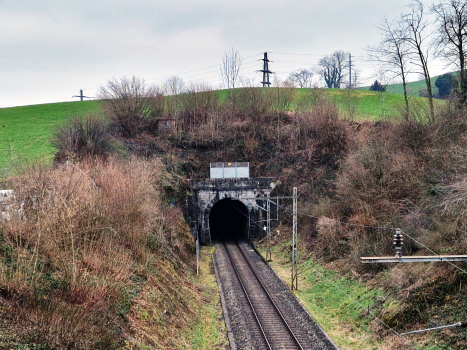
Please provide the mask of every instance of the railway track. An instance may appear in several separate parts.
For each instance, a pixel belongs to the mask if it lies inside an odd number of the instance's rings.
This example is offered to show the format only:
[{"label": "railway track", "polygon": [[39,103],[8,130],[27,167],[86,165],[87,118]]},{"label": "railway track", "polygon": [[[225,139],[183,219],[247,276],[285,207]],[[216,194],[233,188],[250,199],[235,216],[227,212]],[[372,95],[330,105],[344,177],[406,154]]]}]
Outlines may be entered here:
[{"label": "railway track", "polygon": [[244,313],[252,314],[257,324],[260,331],[255,333],[263,339],[257,339],[258,344],[264,344],[260,348],[269,349],[313,349],[298,333],[296,327],[288,322],[278,306],[274,296],[269,293],[248,257],[236,242],[226,242],[224,246],[231,265],[234,272],[237,277],[237,281],[246,299],[250,309]]}]

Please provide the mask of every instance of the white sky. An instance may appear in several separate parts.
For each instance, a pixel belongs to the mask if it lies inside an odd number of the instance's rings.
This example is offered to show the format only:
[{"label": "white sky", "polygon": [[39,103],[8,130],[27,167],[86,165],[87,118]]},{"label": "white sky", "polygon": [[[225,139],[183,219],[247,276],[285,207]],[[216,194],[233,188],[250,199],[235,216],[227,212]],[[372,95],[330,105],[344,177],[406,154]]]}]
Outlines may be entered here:
[{"label": "white sky", "polygon": [[[409,0],[207,0],[200,1],[184,0],[82,0],[73,2],[60,0],[0,0],[0,107],[69,101],[83,89],[86,96],[94,96],[99,86],[105,84],[109,79],[135,75],[160,85],[168,76],[179,75],[185,82],[200,80],[216,88],[220,87],[219,68],[224,51],[231,48],[237,49],[244,59],[242,74],[258,83],[263,79],[260,72],[262,52],[269,51],[270,69],[283,78],[298,68],[309,68],[317,63],[320,58],[337,50],[349,51],[354,57],[354,64],[371,83],[374,66],[365,60],[367,45],[377,45],[381,37],[374,26],[385,16],[391,19],[403,11]],[[432,75],[437,75],[446,69],[440,61],[432,65]]]}]

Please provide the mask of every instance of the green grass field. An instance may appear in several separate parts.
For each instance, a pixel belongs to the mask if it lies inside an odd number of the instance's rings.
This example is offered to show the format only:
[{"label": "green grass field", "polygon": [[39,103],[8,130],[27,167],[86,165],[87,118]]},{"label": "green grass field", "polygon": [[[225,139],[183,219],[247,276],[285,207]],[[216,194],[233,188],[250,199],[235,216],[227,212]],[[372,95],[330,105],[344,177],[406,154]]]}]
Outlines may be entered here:
[{"label": "green grass field", "polygon": [[[407,83],[406,87],[408,96],[418,96],[420,90],[426,90],[426,84],[424,80],[418,80],[420,81],[415,81]],[[387,86],[387,92],[397,94],[403,94],[403,87],[402,83],[398,84],[391,84]],[[438,93],[438,89],[435,85],[435,81],[439,77],[437,76],[431,78],[432,84],[432,90],[434,95]],[[369,90],[370,86],[366,86],[361,88],[361,90]]]},{"label": "green grass field", "polygon": [[49,141],[52,135],[53,129],[62,123],[71,116],[85,114],[91,112],[95,112],[100,110],[100,101],[80,101],[78,102],[72,102],[5,108],[0,109],[0,169],[6,168],[12,163],[22,161],[29,161],[35,159],[41,159],[47,162],[51,161],[53,157],[54,151]]},{"label": "green grass field", "polygon": [[[422,80],[410,82],[406,84],[407,94],[410,96],[418,96],[420,91],[426,90],[426,82],[422,78]],[[387,92],[397,94],[403,94],[403,87],[402,82],[398,84],[391,84],[387,86]],[[433,95],[438,95],[438,89],[435,84],[436,81],[439,76],[431,77],[431,83]],[[360,88],[360,90],[364,90],[369,91],[370,86]],[[453,75],[459,75],[459,72],[452,72]]]},{"label": "green grass field", "polygon": [[[351,92],[358,98],[356,115],[355,120],[383,120],[383,112],[382,108],[383,104],[378,96],[375,92],[371,91],[355,90]],[[401,112],[400,112],[405,104],[403,95],[394,93],[386,93],[384,97],[384,105],[386,118],[393,119],[397,119],[401,117]],[[348,114],[346,105],[348,105],[348,98],[345,90],[333,89],[328,89],[329,97],[337,103],[343,115]],[[423,104],[427,103],[427,99],[416,96],[411,96],[410,99],[418,101]]]},{"label": "green grass field", "polygon": [[[101,111],[101,101],[81,101],[77,102],[58,103],[7,108],[0,109],[0,170],[6,169],[15,164],[38,159],[44,162],[50,163],[55,151],[50,144],[50,139],[55,128],[60,125],[68,118],[74,115],[80,115]],[[360,90],[354,90],[349,93],[356,109],[354,120],[382,120],[383,116],[382,109],[382,104],[375,92]],[[332,100],[336,102],[341,112],[342,117],[348,117],[349,94],[348,90],[332,89],[320,89],[317,93],[326,95]],[[404,105],[403,94],[387,93],[385,97],[386,118],[391,119],[400,118],[400,107]],[[297,89],[297,101],[302,98],[302,102],[312,98],[314,92],[309,89]],[[226,100],[227,93],[224,89],[218,92],[221,103]],[[411,95],[411,100],[426,104],[426,99]],[[297,102],[293,102],[291,108],[294,109]],[[438,100],[437,103],[444,103]]]}]

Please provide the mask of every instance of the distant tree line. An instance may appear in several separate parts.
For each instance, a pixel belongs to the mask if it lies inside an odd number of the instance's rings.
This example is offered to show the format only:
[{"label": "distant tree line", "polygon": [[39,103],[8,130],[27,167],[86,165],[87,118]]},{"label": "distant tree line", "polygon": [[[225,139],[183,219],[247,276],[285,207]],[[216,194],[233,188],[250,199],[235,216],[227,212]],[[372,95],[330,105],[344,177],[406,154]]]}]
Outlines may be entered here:
[{"label": "distant tree line", "polygon": [[355,87],[358,85],[358,78],[357,71],[354,71],[352,75],[352,81],[349,81],[349,52],[345,52],[341,50],[337,50],[332,55],[327,55],[320,59],[317,66],[307,69],[303,69],[301,68],[289,75],[288,80],[293,83],[297,87],[304,88],[313,86],[313,77],[316,76],[323,80],[328,88],[341,88],[350,86]]}]

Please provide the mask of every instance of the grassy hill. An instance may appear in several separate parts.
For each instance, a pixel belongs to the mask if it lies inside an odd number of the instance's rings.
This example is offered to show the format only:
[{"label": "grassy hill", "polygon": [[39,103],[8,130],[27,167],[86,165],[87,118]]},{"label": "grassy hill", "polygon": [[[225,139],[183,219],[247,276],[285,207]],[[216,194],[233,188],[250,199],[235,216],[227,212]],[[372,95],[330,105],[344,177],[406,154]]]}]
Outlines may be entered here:
[{"label": "grassy hill", "polygon": [[[418,96],[420,90],[426,90],[426,84],[424,80],[420,80],[407,83],[406,87],[408,95],[414,96]],[[402,83],[398,84],[390,84],[387,88],[387,92],[397,94],[403,94],[403,87]],[[438,77],[439,76],[431,77],[432,83],[432,88],[433,94],[437,94],[439,89],[435,86],[435,82]],[[369,91],[370,86],[364,87],[360,89]]]},{"label": "grassy hill", "polygon": [[[197,348],[183,332],[192,322],[205,331],[198,339],[213,333],[206,317],[199,315],[193,303],[210,312],[196,291],[209,292],[212,304],[217,304],[215,281],[210,290],[194,278],[192,237],[182,217],[189,190],[189,179],[205,177],[212,161],[249,161],[251,177],[270,176],[277,179],[277,196],[289,196],[294,186],[299,189],[300,297],[324,318],[323,327],[331,334],[339,333],[341,348],[365,350],[402,349],[401,340],[386,330],[370,316],[375,315],[399,333],[440,324],[452,324],[467,318],[466,274],[444,264],[423,264],[371,265],[361,264],[359,257],[393,255],[392,239],[395,226],[412,235],[404,238],[404,255],[428,255],[411,237],[439,253],[465,254],[467,247],[465,240],[467,183],[467,117],[463,110],[451,110],[430,123],[362,121],[358,124],[346,120],[349,106],[356,109],[355,119],[381,119],[381,103],[374,92],[322,89],[306,90],[268,88],[232,91],[220,91],[171,97],[164,102],[180,102],[174,115],[178,128],[158,133],[142,128],[131,141],[121,134],[114,137],[134,156],[102,162],[83,160],[73,165],[36,169],[8,180],[7,185],[28,201],[26,219],[15,225],[0,225],[0,265],[0,276],[11,293],[0,293],[0,301],[10,303],[0,309],[8,334],[0,327],[0,348],[71,348],[76,338],[75,348],[116,349],[135,339],[141,344],[126,344],[126,348]],[[24,107],[23,112],[11,109],[6,114],[20,136],[23,128],[33,133],[35,123],[44,123],[48,133],[70,115],[86,112],[86,103],[77,102],[84,110],[78,111],[65,104]],[[467,330],[459,328],[409,338],[414,348],[434,350],[467,349]],[[289,269],[289,258],[278,255],[290,249],[290,216],[285,216],[273,240],[276,261]],[[387,116],[396,116],[403,95],[387,93]],[[10,143],[18,148],[21,143],[29,140],[16,139]],[[412,97],[412,101],[424,103],[427,99]],[[24,147],[28,159],[33,146]],[[227,105],[222,105],[232,96],[238,98]],[[98,102],[87,110],[100,110]],[[213,344],[198,348],[222,348]],[[41,149],[47,151],[47,136]],[[222,319],[214,311],[212,319]],[[365,346],[354,342],[363,339]]]},{"label": "grassy hill", "polygon": [[80,102],[74,102],[46,104],[7,108],[0,109],[0,169],[6,167],[11,161],[26,160],[31,160],[38,157],[44,157],[48,160],[52,159],[54,150],[50,144],[49,140],[55,127],[62,124],[69,116],[76,115],[99,111],[100,109],[100,101],[84,101]]},{"label": "grassy hill", "polygon": [[[420,91],[426,90],[426,84],[424,79],[421,80],[410,82],[406,85],[408,95],[414,96],[418,96]],[[403,94],[403,87],[402,82],[398,84],[390,84],[387,88],[387,92],[397,94]],[[432,86],[432,90],[434,95],[438,94],[438,89],[435,85],[436,80],[440,76],[431,77]],[[370,86],[360,88],[360,90],[364,90],[369,91]],[[452,72],[452,74],[457,75],[459,72]]]},{"label": "grassy hill", "polygon": [[[60,125],[70,116],[98,112],[101,108],[101,101],[81,101],[74,102],[47,104],[7,108],[0,109],[0,169],[6,168],[13,163],[20,161],[29,161],[34,159],[41,158],[48,162],[52,160],[55,151],[49,142],[54,128]],[[316,99],[324,96],[336,102],[343,118],[349,118],[349,106],[355,110],[354,120],[377,120],[382,118],[382,103],[374,92],[361,90],[355,90],[351,91],[339,89],[297,89],[287,92],[282,88],[261,89],[264,93],[272,95],[281,94],[292,92],[291,102],[288,108],[295,110],[308,110]],[[404,104],[403,96],[396,93],[387,93],[385,99],[386,116],[390,118],[400,118],[399,108]],[[215,91],[220,105],[224,104],[227,100],[228,90]],[[411,99],[423,102],[426,100],[417,96],[412,96]]]},{"label": "grassy hill", "polygon": [[[376,120],[381,119],[383,115],[382,108],[382,103],[376,92],[370,91],[354,90],[350,96],[356,96],[358,99],[357,103],[356,120]],[[386,112],[386,117],[394,119],[394,118],[398,119],[401,115],[400,109],[404,106],[404,100],[403,95],[396,93],[388,92],[385,96],[384,104]],[[349,97],[345,90],[337,89],[328,89],[329,97],[335,101],[341,110],[343,117],[348,115]],[[417,101],[423,103],[427,102],[426,98],[422,98],[417,96],[412,96],[409,98],[413,101]]]}]

